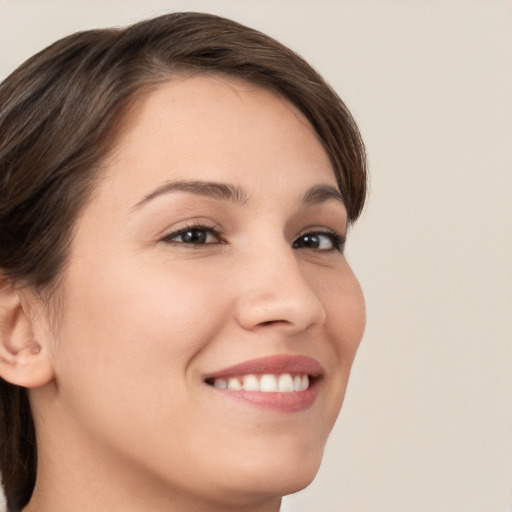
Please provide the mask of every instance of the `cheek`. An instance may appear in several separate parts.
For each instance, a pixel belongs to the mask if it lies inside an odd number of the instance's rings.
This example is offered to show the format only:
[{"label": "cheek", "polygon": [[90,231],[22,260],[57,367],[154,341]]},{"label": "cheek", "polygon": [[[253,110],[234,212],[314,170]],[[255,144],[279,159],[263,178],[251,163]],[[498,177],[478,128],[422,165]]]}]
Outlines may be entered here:
[{"label": "cheek", "polygon": [[[135,267],[120,263],[95,269],[94,274],[80,270],[68,276],[64,311],[55,358],[55,371],[59,393],[62,424],[71,425],[106,443],[127,452],[137,439],[137,458],[159,460],[160,453],[174,453],[187,440],[177,435],[175,440],[166,438],[169,431],[186,432],[190,426],[201,425],[200,408],[191,407],[197,387],[196,359],[226,323],[227,298],[220,293],[216,281],[193,273],[164,270],[157,271],[150,265]],[[149,431],[154,432],[157,439],[166,439],[166,449],[144,434]]]},{"label": "cheek", "polygon": [[57,377],[70,371],[75,379],[86,366],[87,372],[82,376],[92,382],[101,382],[105,385],[119,386],[126,378],[131,382],[140,377],[141,390],[178,375],[182,378],[194,357],[225,323],[225,307],[215,279],[186,272],[159,272],[148,270],[154,268],[149,264],[137,266],[118,264],[95,269],[95,273],[79,270],[68,278],[65,312],[60,337],[61,353],[57,354],[60,365],[57,369]]},{"label": "cheek", "polygon": [[330,387],[331,391],[330,395],[333,401],[326,409],[333,412],[329,420],[332,428],[343,403],[353,362],[364,332],[366,320],[364,297],[360,285],[348,266],[346,271],[341,274],[340,279],[335,282],[326,283],[322,294],[324,306],[326,310],[326,333],[330,342],[331,356],[329,360],[328,374],[334,376],[326,384]]},{"label": "cheek", "polygon": [[363,336],[366,324],[366,310],[363,292],[356,278],[354,277],[346,284],[345,292],[341,298],[337,306],[338,312],[338,330],[341,334],[339,341],[347,355],[351,355],[351,362],[352,362]]},{"label": "cheek", "polygon": [[357,279],[347,264],[337,279],[320,282],[320,288],[318,292],[326,312],[326,325],[328,333],[339,356],[339,363],[343,366],[351,365],[363,335],[366,323],[366,310],[363,292]]}]

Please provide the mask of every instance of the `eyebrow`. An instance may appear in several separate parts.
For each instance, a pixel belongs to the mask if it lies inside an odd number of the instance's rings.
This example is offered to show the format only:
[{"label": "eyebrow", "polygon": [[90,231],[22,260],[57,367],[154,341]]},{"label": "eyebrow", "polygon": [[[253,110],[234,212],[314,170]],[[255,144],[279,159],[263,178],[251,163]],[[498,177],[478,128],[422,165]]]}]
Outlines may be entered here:
[{"label": "eyebrow", "polygon": [[312,187],[306,191],[302,198],[302,203],[307,205],[312,204],[317,204],[325,202],[331,199],[334,199],[340,202],[344,205],[345,203],[343,199],[342,195],[338,188],[331,185],[325,184],[320,184]]},{"label": "eyebrow", "polygon": [[[217,200],[228,201],[237,204],[245,205],[249,202],[249,198],[246,192],[241,188],[235,185],[217,182],[195,181],[178,181],[165,183],[148,194],[141,200],[131,208],[132,211],[138,209],[145,204],[159,196],[175,192],[184,192],[211,198]],[[319,204],[334,199],[344,204],[343,198],[340,192],[336,187],[326,184],[319,184],[308,189],[302,197],[301,203],[306,205]]]},{"label": "eyebrow", "polygon": [[229,201],[234,203],[245,205],[248,201],[248,196],[241,188],[234,185],[216,182],[194,181],[178,181],[163,184],[147,195],[132,208],[133,211],[139,208],[156,197],[174,192],[184,192],[211,198],[218,200]]}]

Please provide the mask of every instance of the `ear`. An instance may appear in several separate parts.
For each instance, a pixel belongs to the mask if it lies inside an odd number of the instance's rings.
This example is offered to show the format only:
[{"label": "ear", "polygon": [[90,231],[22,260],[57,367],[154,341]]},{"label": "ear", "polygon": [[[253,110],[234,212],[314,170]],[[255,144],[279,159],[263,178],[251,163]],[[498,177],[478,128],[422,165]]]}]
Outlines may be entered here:
[{"label": "ear", "polygon": [[47,346],[35,339],[31,318],[27,310],[28,306],[23,304],[20,294],[13,284],[0,275],[0,377],[12,384],[28,388],[42,387],[53,379],[53,367],[48,357]]}]

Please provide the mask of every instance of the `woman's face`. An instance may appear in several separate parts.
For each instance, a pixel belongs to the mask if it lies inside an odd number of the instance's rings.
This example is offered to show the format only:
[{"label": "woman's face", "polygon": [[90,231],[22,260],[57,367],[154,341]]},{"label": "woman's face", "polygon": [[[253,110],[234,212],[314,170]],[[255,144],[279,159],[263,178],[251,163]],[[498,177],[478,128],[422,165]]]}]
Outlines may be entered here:
[{"label": "woman's face", "polygon": [[57,419],[53,431],[43,429],[42,434],[62,446],[72,445],[67,456],[106,481],[136,481],[177,494],[241,503],[250,498],[290,493],[307,485],[317,472],[325,442],[341,407],[351,366],[364,329],[364,304],[360,288],[342,252],[347,219],[330,162],[312,127],[295,107],[273,93],[239,81],[217,77],[193,76],[167,84],[138,102],[128,118],[100,183],[79,219],[62,288],[61,315],[50,352],[55,374],[53,397],[42,413]]}]

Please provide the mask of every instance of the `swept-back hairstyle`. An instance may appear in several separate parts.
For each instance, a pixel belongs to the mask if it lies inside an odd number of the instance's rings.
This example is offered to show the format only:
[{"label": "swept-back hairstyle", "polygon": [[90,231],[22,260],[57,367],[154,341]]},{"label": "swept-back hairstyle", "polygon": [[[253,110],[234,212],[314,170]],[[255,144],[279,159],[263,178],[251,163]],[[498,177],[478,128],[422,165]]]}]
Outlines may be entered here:
[{"label": "swept-back hairstyle", "polygon": [[[298,107],[312,124],[329,157],[351,221],[355,220],[362,210],[366,193],[366,168],[364,147],[357,127],[347,108],[336,94],[300,56],[268,36],[232,21],[214,15],[195,13],[173,13],[138,23],[123,29],[108,29],[79,32],[58,41],[25,62],[0,85],[0,279],[12,286],[30,286],[45,300],[50,300],[65,266],[74,225],[96,182],[101,175],[101,165],[115,141],[116,133],[128,108],[143,91],[150,91],[182,72],[215,73],[238,78],[276,92]],[[29,502],[35,484],[37,464],[36,435],[27,392],[0,379],[0,469],[9,511],[18,512]]]}]

